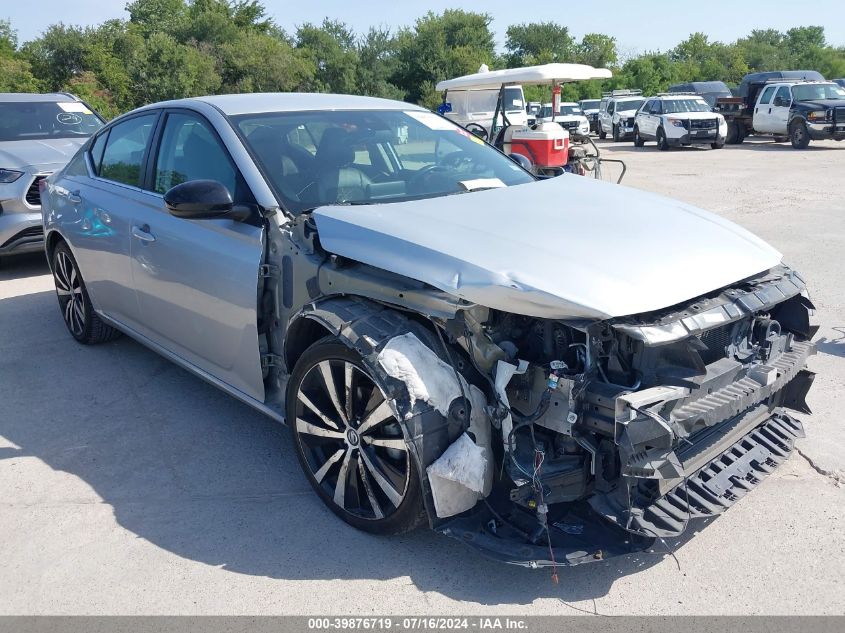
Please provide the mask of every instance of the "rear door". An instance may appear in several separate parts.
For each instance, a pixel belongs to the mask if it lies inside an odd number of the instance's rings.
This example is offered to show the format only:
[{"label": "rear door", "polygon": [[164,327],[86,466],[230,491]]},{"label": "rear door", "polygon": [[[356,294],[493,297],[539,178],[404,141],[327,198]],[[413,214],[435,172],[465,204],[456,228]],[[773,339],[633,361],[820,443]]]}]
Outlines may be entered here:
[{"label": "rear door", "polygon": [[165,113],[153,144],[146,184],[150,192],[148,204],[134,207],[130,245],[133,278],[143,325],[142,334],[193,365],[251,397],[263,402],[264,397],[257,328],[257,288],[263,249],[263,227],[257,215],[254,221],[238,222],[228,219],[190,220],[174,217],[166,209],[163,194],[178,183],[210,178],[226,185],[236,203],[252,203],[252,196],[220,138],[209,121],[197,113],[186,110],[170,110]]},{"label": "rear door", "polygon": [[63,226],[79,265],[95,308],[110,317],[131,327],[137,326],[139,316],[137,302],[131,279],[129,250],[132,213],[135,206],[147,204],[151,195],[141,187],[145,161],[159,115],[158,111],[147,111],[117,123],[99,133],[92,143],[88,156],[93,174],[89,177],[71,176],[60,194],[67,209]]},{"label": "rear door", "polygon": [[754,110],[753,117],[753,127],[756,132],[772,132],[772,124],[771,120],[772,106],[774,95],[779,86],[777,85],[770,85],[761,91],[759,98]]}]

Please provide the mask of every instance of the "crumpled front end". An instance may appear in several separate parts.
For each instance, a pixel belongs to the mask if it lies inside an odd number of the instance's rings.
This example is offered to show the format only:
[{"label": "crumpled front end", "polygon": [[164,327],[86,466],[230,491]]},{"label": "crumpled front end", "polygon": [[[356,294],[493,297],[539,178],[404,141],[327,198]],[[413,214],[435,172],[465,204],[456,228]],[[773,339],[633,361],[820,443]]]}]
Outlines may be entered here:
[{"label": "crumpled front end", "polygon": [[805,399],[814,377],[805,364],[815,350],[810,315],[812,307],[799,276],[783,265],[766,273],[688,303],[655,313],[595,322],[563,322],[524,318],[475,309],[455,318],[462,323],[447,324],[481,373],[488,369],[491,394],[487,410],[495,435],[496,479],[491,493],[467,512],[437,522],[436,527],[499,560],[530,566],[578,564],[650,548],[656,539],[681,536],[692,521],[716,516],[740,499],[789,456],[804,430],[790,411],[809,412]]}]

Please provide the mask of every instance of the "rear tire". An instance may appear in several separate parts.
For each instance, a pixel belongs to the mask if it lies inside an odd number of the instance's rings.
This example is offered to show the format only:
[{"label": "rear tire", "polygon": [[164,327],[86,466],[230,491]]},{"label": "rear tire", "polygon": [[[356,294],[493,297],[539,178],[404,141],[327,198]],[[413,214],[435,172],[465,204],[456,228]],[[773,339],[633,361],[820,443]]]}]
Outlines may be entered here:
[{"label": "rear tire", "polygon": [[806,149],[810,142],[810,137],[806,125],[803,121],[794,121],[790,127],[790,138],[793,148],[798,149]]},{"label": "rear tire", "polygon": [[662,127],[658,128],[656,137],[657,143],[657,147],[662,151],[666,151],[670,149],[670,148],[665,132]]},{"label": "rear tire", "polygon": [[644,139],[640,135],[638,126],[634,126],[634,137],[633,142],[635,147],[643,147],[645,143]]},{"label": "rear tire", "polygon": [[96,344],[110,341],[120,336],[120,332],[103,322],[93,309],[92,304],[77,264],[67,244],[61,241],[53,251],[50,263],[54,278],[54,282],[61,312],[68,330],[77,341],[84,344]]},{"label": "rear tire", "polygon": [[774,142],[777,143],[781,143],[786,142],[790,140],[790,136],[783,136],[775,135],[774,138]]},{"label": "rear tire", "polygon": [[306,349],[296,364],[288,384],[286,414],[297,457],[310,483],[322,501],[340,518],[354,527],[375,534],[398,534],[411,531],[425,522],[426,514],[422,499],[420,476],[414,459],[406,445],[401,427],[390,409],[384,392],[365,367],[359,354],[329,335]]}]

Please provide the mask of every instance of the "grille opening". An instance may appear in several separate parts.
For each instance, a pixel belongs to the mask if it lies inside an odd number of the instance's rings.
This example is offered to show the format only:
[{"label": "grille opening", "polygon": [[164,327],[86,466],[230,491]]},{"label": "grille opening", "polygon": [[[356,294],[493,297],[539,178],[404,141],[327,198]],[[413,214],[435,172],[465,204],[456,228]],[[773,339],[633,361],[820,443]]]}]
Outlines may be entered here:
[{"label": "grille opening", "polygon": [[709,364],[718,360],[726,356],[726,348],[732,343],[733,322],[725,325],[713,328],[705,331],[699,336],[699,340],[706,345],[708,349],[700,351],[700,355],[704,364]]},{"label": "grille opening", "polygon": [[30,185],[25,195],[25,200],[30,206],[39,207],[41,206],[41,200],[40,196],[39,183],[47,177],[42,175],[43,176],[36,176],[32,183]]}]

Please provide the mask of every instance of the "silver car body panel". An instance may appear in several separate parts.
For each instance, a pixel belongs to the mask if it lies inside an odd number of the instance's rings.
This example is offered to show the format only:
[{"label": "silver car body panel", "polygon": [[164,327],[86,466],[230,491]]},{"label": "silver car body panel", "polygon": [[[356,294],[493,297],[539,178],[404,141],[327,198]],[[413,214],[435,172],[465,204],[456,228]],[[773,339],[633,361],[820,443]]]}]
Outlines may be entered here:
[{"label": "silver car body panel", "polygon": [[580,177],[566,176],[530,184],[410,202],[365,206],[330,206],[317,209],[314,213],[322,245],[330,252],[421,281],[468,301],[499,310],[538,317],[602,319],[653,311],[694,298],[770,269],[781,261],[781,253],[739,226],[701,209],[650,193]]}]

